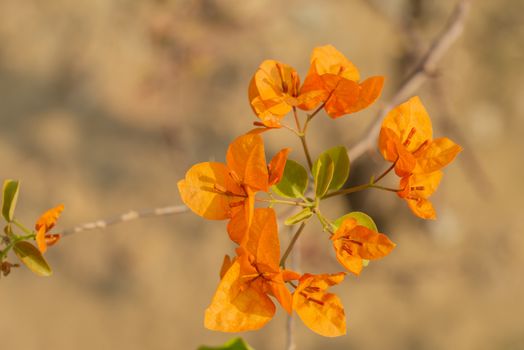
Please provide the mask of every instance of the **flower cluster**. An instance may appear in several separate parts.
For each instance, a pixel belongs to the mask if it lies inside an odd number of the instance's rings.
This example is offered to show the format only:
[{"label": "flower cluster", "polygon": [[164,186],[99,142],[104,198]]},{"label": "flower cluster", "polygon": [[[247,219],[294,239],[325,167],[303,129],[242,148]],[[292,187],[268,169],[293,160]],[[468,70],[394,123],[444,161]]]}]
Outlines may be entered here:
[{"label": "flower cluster", "polygon": [[[406,200],[415,214],[423,218],[433,218],[435,214],[428,198],[435,190],[441,177],[440,169],[451,162],[461,148],[446,138],[432,140],[431,121],[417,96],[392,110],[385,119],[379,139],[379,148],[385,159],[393,163],[386,172],[362,185],[344,188],[349,176],[350,163],[345,146],[333,147],[321,153],[313,162],[306,139],[309,122],[323,109],[333,119],[362,110],[374,102],[380,95],[385,79],[379,75],[360,82],[360,72],[347,58],[331,45],[313,49],[309,71],[302,86],[297,72],[289,65],[273,60],[262,61],[249,84],[248,94],[250,105],[260,121],[254,123],[258,127],[235,139],[228,148],[225,162],[204,162],[192,166],[178,185],[182,200],[196,214],[211,220],[228,220],[227,231],[231,240],[237,244],[234,257],[225,256],[220,272],[220,283],[205,314],[205,326],[209,329],[227,332],[235,332],[259,329],[271,319],[276,311],[275,301],[288,313],[296,312],[307,327],[321,335],[331,337],[346,334],[346,322],[344,309],[340,299],[328,289],[342,282],[347,272],[321,273],[300,273],[286,268],[286,260],[310,218],[316,217],[328,235],[337,259],[346,271],[358,276],[370,261],[386,257],[396,246],[386,235],[380,232],[371,218],[363,212],[351,212],[331,221],[321,211],[320,203],[326,199],[371,188],[393,191]],[[290,130],[300,137],[308,167],[289,158],[290,148],[282,148],[267,164],[263,138],[263,132],[282,127]],[[283,221],[285,225],[298,227],[284,253],[280,250],[277,215],[273,206],[282,204],[297,207],[297,212]],[[393,169],[401,179],[399,189],[390,189],[376,184]],[[284,119],[292,111],[296,128],[287,125]],[[311,111],[301,123],[297,110]]]},{"label": "flower cluster", "polygon": [[[64,205],[59,205],[43,213],[36,222],[33,230],[28,228],[15,217],[15,212],[20,185],[18,181],[12,180],[5,180],[2,193],[2,217],[6,222],[1,239],[1,243],[4,247],[0,251],[0,271],[4,276],[8,275],[13,267],[17,267],[20,265],[11,263],[7,261],[8,253],[12,250],[20,261],[34,273],[40,276],[49,276],[53,273],[43,255],[49,247],[57,243],[61,239],[61,234],[50,233],[64,208]],[[35,241],[36,245],[30,242]]]}]

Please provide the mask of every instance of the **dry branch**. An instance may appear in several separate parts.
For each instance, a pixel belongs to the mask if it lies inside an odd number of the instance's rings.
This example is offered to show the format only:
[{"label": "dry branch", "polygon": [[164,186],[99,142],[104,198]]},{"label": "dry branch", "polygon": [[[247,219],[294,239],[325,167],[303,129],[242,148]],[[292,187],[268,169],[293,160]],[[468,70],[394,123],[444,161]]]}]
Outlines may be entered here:
[{"label": "dry branch", "polygon": [[98,220],[82,224],[62,231],[61,233],[64,237],[76,233],[92,230],[105,228],[109,226],[142,218],[163,216],[183,213],[188,211],[188,208],[184,205],[179,205],[177,206],[169,206],[156,208],[146,209],[139,211],[131,210],[127,212],[109,219]]},{"label": "dry branch", "polygon": [[472,0],[461,0],[456,6],[451,15],[445,27],[439,36],[437,36],[421,60],[402,83],[397,91],[388,102],[381,107],[369,127],[365,130],[364,135],[348,152],[349,158],[354,161],[367,152],[374,149],[382,120],[385,116],[392,108],[405,100],[415,93],[426,80],[430,76],[435,74],[438,61],[442,58],[455,41],[459,38],[463,31],[465,20],[469,12]]}]

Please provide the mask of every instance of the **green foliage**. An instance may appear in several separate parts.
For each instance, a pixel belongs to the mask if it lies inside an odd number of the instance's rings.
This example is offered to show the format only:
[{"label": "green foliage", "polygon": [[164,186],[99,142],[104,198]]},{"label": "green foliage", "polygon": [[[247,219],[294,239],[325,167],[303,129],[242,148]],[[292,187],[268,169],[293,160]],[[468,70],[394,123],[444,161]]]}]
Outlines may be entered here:
[{"label": "green foliage", "polygon": [[307,219],[313,215],[313,213],[310,208],[306,208],[294,215],[289,217],[285,220],[284,224],[288,226],[294,225],[303,221]]},{"label": "green foliage", "polygon": [[12,222],[14,217],[14,213],[16,206],[19,190],[19,181],[11,180],[5,180],[3,186],[3,191],[2,214],[4,218],[5,218],[7,222]]},{"label": "green foliage", "polygon": [[273,186],[272,188],[275,193],[283,197],[294,198],[302,198],[307,188],[308,184],[308,175],[306,169],[301,165],[295,161],[288,159],[286,163],[284,171],[283,176],[279,183]]},{"label": "green foliage", "polygon": [[199,350],[255,350],[247,344],[242,338],[233,338],[221,346],[215,347],[205,346],[201,346],[197,349]]},{"label": "green foliage", "polygon": [[27,241],[19,241],[14,245],[13,249],[15,253],[24,265],[26,265],[31,271],[37,275],[46,277],[52,275],[52,270],[38,249]]},{"label": "green foliage", "polygon": [[335,167],[334,161],[328,153],[324,151],[319,157],[316,161],[313,166],[312,173],[314,178],[315,184],[315,193],[317,198],[323,197],[326,193],[333,179]]},{"label": "green foliage", "polygon": [[345,183],[349,176],[350,168],[350,161],[348,156],[347,149],[343,146],[338,146],[330,149],[324,152],[330,156],[333,161],[334,165],[334,172],[333,177],[328,189],[331,190],[337,190],[341,188]]}]

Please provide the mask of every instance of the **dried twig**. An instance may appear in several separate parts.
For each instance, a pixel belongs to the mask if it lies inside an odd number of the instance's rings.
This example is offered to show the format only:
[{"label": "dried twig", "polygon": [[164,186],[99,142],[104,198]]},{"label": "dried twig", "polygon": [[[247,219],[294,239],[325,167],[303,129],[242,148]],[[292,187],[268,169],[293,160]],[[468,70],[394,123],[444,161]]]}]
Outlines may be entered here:
[{"label": "dried twig", "polygon": [[149,217],[154,217],[178,214],[183,213],[188,211],[188,207],[184,205],[180,205],[176,206],[170,206],[146,209],[139,211],[132,210],[112,218],[85,223],[62,231],[61,233],[64,237],[72,234],[90,230],[101,229],[105,228],[109,226],[138,219]]},{"label": "dried twig", "polygon": [[472,0],[461,0],[456,6],[448,21],[447,25],[441,33],[433,42],[421,60],[403,82],[388,103],[384,104],[379,110],[373,121],[364,133],[364,135],[348,152],[350,159],[354,161],[367,152],[374,148],[382,120],[389,110],[406,99],[416,91],[426,80],[429,77],[436,72],[437,63],[463,32],[464,24],[470,8]]}]

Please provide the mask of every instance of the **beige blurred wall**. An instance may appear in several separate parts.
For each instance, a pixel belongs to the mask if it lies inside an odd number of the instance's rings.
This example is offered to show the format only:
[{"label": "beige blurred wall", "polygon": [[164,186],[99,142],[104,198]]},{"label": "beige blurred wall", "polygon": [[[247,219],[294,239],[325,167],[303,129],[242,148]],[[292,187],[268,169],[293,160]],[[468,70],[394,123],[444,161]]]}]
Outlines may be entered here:
[{"label": "beige blurred wall", "polygon": [[[247,102],[247,83],[261,60],[272,57],[292,65],[305,77],[312,47],[332,43],[359,67],[363,76],[384,74],[387,84],[380,103],[386,101],[411,65],[410,56],[424,50],[443,26],[456,1],[362,0],[221,1],[217,0],[73,1],[0,0],[0,177],[22,179],[18,216],[29,225],[44,210],[61,202],[67,206],[58,228],[115,215],[127,210],[181,203],[175,185],[191,164],[208,160],[223,161],[227,145],[235,136],[248,130],[255,119]],[[524,281],[521,277],[524,260],[524,234],[521,216],[524,133],[524,50],[524,2],[517,0],[475,0],[464,35],[442,61],[438,74],[419,91],[434,121],[435,135],[450,136],[468,148],[447,171],[434,201],[440,219],[426,223],[414,217],[399,199],[373,191],[352,201],[353,210],[367,210],[399,246],[389,258],[371,265],[359,279],[351,276],[337,289],[348,313],[349,335],[335,339],[320,338],[297,321],[297,349],[524,349]],[[42,280],[21,269],[0,282],[0,342],[2,349],[194,349],[203,343],[220,344],[231,337],[203,329],[203,315],[218,282],[218,268],[224,254],[233,252],[222,222],[209,222],[190,214],[125,223],[102,231],[87,232],[64,239],[46,255],[56,271],[53,277]],[[334,121],[318,117],[310,129],[313,154],[340,143],[352,146],[378,109],[378,104],[363,112]],[[323,272],[340,270],[317,223],[307,228],[300,246],[301,271]],[[283,349],[285,316],[281,313],[263,330],[242,335],[257,349]],[[290,144],[295,159],[302,160],[299,142],[282,130],[266,136],[268,154]],[[352,182],[385,168],[384,162],[374,155],[353,166]],[[332,200],[326,207],[333,218],[350,210],[348,201]],[[287,231],[282,230],[282,243],[287,243]]]}]

